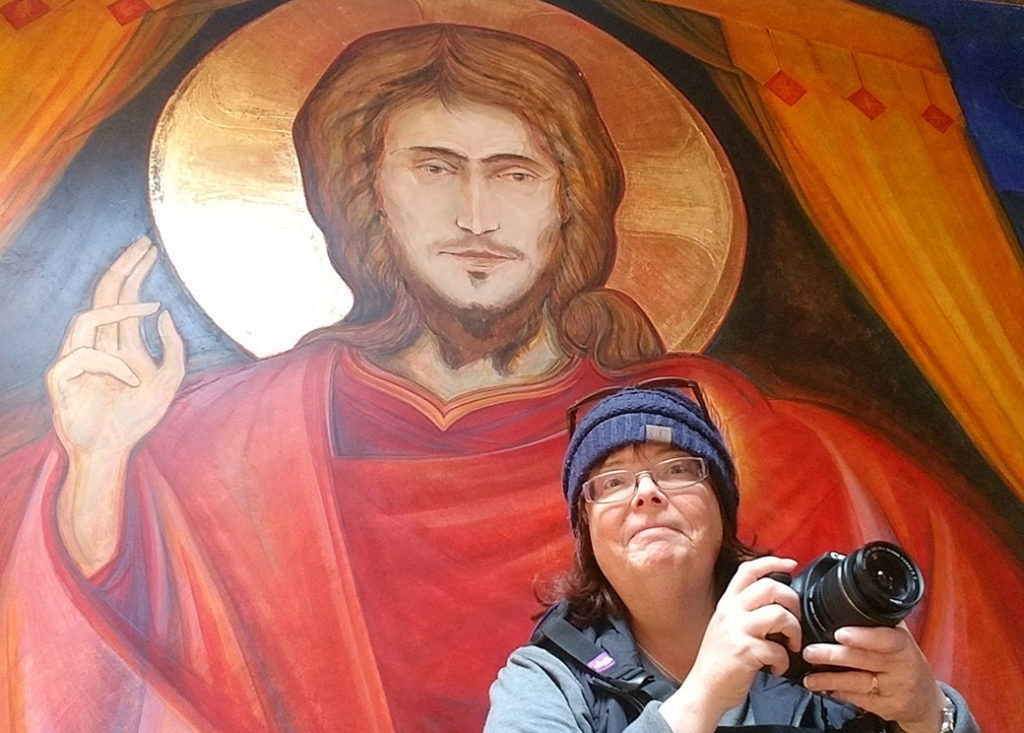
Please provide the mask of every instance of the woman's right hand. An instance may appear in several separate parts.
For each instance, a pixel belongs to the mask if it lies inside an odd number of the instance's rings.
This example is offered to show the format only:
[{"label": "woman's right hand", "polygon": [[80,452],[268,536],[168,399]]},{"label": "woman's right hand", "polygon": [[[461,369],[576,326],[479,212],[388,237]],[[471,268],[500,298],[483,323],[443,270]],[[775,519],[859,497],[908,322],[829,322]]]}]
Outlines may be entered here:
[{"label": "woman's right hand", "polygon": [[[742,563],[728,585],[709,621],[693,667],[678,690],[661,707],[662,714],[669,722],[680,721],[680,726],[672,725],[675,731],[714,731],[722,715],[745,698],[757,673],[767,667],[775,674],[783,674],[790,664],[787,649],[799,653],[801,642],[798,595],[788,585],[766,576],[773,572],[792,574],[798,564],[794,560],[765,556]],[[783,639],[785,644],[770,640],[770,636]]]},{"label": "woman's right hand", "polygon": [[151,356],[142,338],[141,319],[156,312],[160,304],[139,301],[141,285],[156,260],[157,249],[147,237],[141,237],[125,249],[99,281],[94,292],[92,309],[77,314],[71,322],[58,359],[48,372],[46,381],[57,435],[72,459],[78,456],[127,454],[165,415],[184,377],[184,349],[182,340],[169,314],[163,311],[158,318],[158,329],[163,345],[163,360],[158,364]]}]

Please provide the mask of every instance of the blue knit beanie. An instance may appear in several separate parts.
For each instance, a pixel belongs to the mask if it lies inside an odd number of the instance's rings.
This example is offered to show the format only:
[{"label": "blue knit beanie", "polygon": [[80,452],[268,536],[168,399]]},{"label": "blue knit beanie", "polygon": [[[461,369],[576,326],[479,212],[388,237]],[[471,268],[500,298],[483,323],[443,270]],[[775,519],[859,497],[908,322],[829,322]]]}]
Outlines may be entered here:
[{"label": "blue knit beanie", "polygon": [[734,465],[720,433],[696,403],[674,390],[662,389],[626,388],[604,399],[585,414],[571,437],[564,462],[562,475],[563,491],[569,506],[570,522],[574,532],[578,530],[578,505],[583,483],[594,467],[614,451],[629,445],[650,442],[661,442],[705,459],[725,518],[735,527],[739,496],[736,482]]}]

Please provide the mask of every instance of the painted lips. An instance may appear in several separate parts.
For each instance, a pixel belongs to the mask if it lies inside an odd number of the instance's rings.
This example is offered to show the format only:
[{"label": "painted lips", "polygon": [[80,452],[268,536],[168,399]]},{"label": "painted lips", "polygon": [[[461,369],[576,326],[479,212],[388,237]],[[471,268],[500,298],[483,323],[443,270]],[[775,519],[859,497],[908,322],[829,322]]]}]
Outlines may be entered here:
[{"label": "painted lips", "polygon": [[450,256],[474,268],[490,268],[507,261],[518,259],[519,255],[515,252],[486,248],[469,248],[465,249],[458,249],[442,250],[441,254]]}]

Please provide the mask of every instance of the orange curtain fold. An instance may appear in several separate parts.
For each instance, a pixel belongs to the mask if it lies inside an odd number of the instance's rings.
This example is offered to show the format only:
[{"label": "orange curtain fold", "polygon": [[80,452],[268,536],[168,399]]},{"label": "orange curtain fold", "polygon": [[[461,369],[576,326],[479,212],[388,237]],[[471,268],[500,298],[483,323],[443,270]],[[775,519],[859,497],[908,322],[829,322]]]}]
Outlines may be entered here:
[{"label": "orange curtain fold", "polygon": [[[0,19],[0,138],[0,255],[4,252],[96,126],[124,104],[149,82],[202,26],[211,11],[239,0],[180,0],[158,1],[127,0],[111,3],[73,0],[62,5],[18,0],[41,14],[30,20]],[[133,13],[143,13],[134,20],[127,20]]]},{"label": "orange curtain fold", "polygon": [[[737,3],[725,0],[600,0],[603,4],[669,42],[705,61],[724,94],[791,182],[803,206],[851,277],[882,317],[982,453],[1018,496],[1024,500],[1024,339],[1024,268],[1018,244],[968,140],[961,112],[934,40],[925,28],[845,0],[812,3],[790,0]],[[714,18],[721,28],[722,49],[704,24],[694,17]]]}]

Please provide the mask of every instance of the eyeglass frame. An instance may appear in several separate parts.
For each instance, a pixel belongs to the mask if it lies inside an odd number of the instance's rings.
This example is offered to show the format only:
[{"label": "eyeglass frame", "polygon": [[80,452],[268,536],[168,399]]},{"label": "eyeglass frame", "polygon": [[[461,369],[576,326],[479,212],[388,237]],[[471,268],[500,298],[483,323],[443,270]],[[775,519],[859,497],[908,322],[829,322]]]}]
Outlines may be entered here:
[{"label": "eyeglass frame", "polygon": [[[631,471],[627,469],[615,469],[602,472],[583,482],[581,486],[581,495],[586,503],[607,505],[627,503],[635,497],[639,489],[641,475],[646,474],[662,492],[671,493],[695,486],[708,478],[710,474],[710,468],[706,459],[702,456],[685,455],[687,456],[675,456],[659,461],[649,468],[639,471]],[[653,476],[653,469],[661,465],[679,460],[698,460],[702,468],[702,475],[697,479],[682,486],[670,488],[665,487]],[[628,496],[610,501],[598,501],[589,496],[588,486],[603,476],[616,473],[633,473],[633,484]]]},{"label": "eyeglass frame", "polygon": [[679,377],[657,377],[629,385],[605,387],[595,391],[574,402],[568,409],[566,415],[569,438],[573,436],[577,427],[577,416],[580,409],[591,403],[595,403],[627,389],[674,389],[680,391],[684,387],[692,391],[696,403],[701,410],[705,419],[709,424],[713,425],[710,412],[702,390],[697,382],[693,380]]}]

